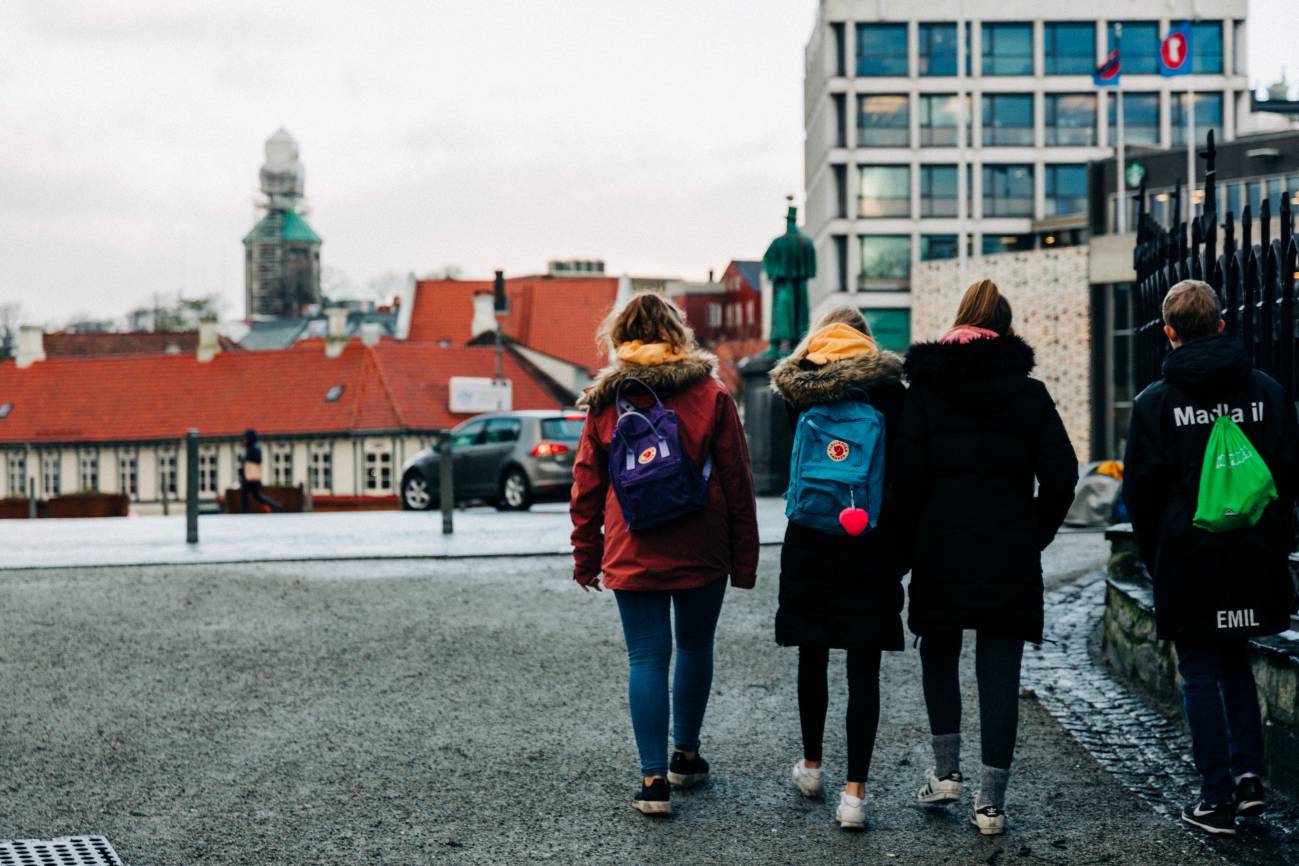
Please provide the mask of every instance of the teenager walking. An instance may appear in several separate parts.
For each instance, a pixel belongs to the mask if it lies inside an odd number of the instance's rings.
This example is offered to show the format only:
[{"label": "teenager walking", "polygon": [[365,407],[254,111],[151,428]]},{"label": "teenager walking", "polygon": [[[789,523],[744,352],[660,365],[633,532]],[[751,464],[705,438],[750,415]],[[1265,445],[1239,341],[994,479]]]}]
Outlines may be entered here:
[{"label": "teenager walking", "polygon": [[[717,359],[699,348],[679,309],[658,294],[640,293],[606,319],[596,336],[600,346],[616,353],[616,363],[602,372],[581,402],[589,410],[575,461],[571,506],[576,581],[585,590],[613,589],[618,604],[629,660],[628,704],[641,765],[642,784],[632,806],[647,815],[663,816],[671,814],[669,783],[686,788],[707,780],[710,766],[700,755],[700,733],[712,681],[714,633],[729,576],[732,586],[749,589],[755,584],[758,553],[756,506],[747,445],[733,399],[716,375]],[[668,668],[673,651],[674,626],[677,655],[669,708]],[[686,512],[663,524],[656,520],[666,508]],[[680,491],[698,486],[699,500],[692,504]],[[669,714],[674,748],[670,761],[667,752]],[[639,495],[661,484],[651,497]]]},{"label": "teenager walking", "polygon": [[895,491],[906,514],[913,547],[908,627],[920,638],[923,689],[930,722],[935,763],[917,797],[922,804],[948,804],[961,799],[959,660],[964,629],[976,631],[976,676],[979,690],[982,774],[970,821],[986,836],[1004,832],[1005,795],[1017,732],[1020,666],[1024,641],[1041,642],[1043,630],[1042,550],[1052,541],[1071,503],[1077,476],[1076,456],[1046,386],[1028,376],[1034,365],[1034,351],[1013,332],[1011,306],[991,280],[971,284],[960,302],[954,325],[938,342],[913,345],[904,367],[910,383],[898,439]]},{"label": "teenager walking", "polygon": [[[1208,284],[1187,279],[1171,288],[1163,303],[1164,332],[1174,350],[1163,361],[1162,378],[1143,391],[1134,402],[1125,466],[1125,497],[1143,561],[1154,577],[1157,637],[1174,641],[1195,765],[1203,780],[1199,799],[1184,808],[1182,819],[1212,834],[1235,834],[1237,817],[1259,815],[1266,808],[1261,780],[1263,740],[1258,698],[1246,638],[1285,631],[1294,597],[1286,560],[1293,543],[1299,430],[1294,407],[1276,380],[1253,368],[1241,343],[1224,333],[1218,296]],[[1235,528],[1216,527],[1206,510],[1214,489],[1201,487],[1202,474],[1229,467],[1205,459],[1212,432],[1232,426],[1246,438],[1230,446],[1230,471],[1262,471],[1261,508]]]},{"label": "teenager walking", "polygon": [[[844,829],[864,829],[867,816],[867,781],[880,713],[879,676],[882,651],[903,650],[901,577],[906,571],[893,530],[887,461],[903,405],[902,358],[877,346],[861,313],[847,306],[832,309],[820,318],[800,346],[771,372],[772,387],[785,400],[793,427],[807,410],[851,400],[872,407],[883,415],[885,468],[882,509],[870,518],[871,530],[858,535],[815,528],[791,520],[787,526],[782,552],[776,638],[778,645],[798,647],[798,704],[804,755],[793,765],[792,780],[806,797],[824,795],[822,745],[828,702],[827,669],[830,649],[846,650],[848,701],[846,721],[848,767],[835,818]],[[833,448],[830,459],[845,462],[851,457],[846,442],[836,439],[819,447],[818,454]]]}]

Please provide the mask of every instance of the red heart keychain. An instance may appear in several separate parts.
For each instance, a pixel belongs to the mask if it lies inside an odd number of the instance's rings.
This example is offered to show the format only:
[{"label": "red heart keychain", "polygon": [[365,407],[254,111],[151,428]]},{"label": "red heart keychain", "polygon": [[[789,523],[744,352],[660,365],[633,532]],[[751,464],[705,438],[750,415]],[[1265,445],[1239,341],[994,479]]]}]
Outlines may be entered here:
[{"label": "red heart keychain", "polygon": [[869,527],[869,516],[865,510],[853,506],[842,510],[839,515],[839,522],[846,532],[854,537],[860,535]]}]

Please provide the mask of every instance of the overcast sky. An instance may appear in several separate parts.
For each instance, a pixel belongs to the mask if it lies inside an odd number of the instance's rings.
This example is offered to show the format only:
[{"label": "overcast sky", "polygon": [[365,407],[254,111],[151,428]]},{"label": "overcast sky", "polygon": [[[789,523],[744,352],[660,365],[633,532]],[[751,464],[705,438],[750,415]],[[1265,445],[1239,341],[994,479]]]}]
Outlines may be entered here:
[{"label": "overcast sky", "polygon": [[[323,239],[322,262],[362,286],[377,275],[459,266],[468,276],[539,271],[549,258],[604,257],[611,271],[702,278],[732,258],[757,257],[783,225],[784,194],[802,190],[802,52],[813,20],[816,0],[659,0],[647,4],[597,0],[381,0],[374,2],[228,0],[198,4],[169,0],[8,0],[0,7],[0,302],[19,301],[33,320],[55,325],[78,313],[113,317],[159,293],[222,294],[229,317],[243,315],[242,237],[257,218],[254,205],[263,141],[282,124],[300,141],[312,224]],[[1249,40],[1251,79],[1271,81],[1286,63],[1299,74],[1299,22],[1291,0],[1253,0]]]}]

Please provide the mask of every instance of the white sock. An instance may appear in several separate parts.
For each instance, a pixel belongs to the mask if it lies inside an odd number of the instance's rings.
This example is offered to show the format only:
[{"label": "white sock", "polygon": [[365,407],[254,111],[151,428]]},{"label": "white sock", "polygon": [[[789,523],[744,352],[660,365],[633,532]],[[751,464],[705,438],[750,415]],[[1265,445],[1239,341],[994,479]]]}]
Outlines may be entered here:
[{"label": "white sock", "polygon": [[822,774],[823,768],[821,767],[812,768],[806,765],[805,759],[800,759],[799,764],[803,771],[818,775]]},{"label": "white sock", "polygon": [[849,806],[854,807],[861,805],[865,800],[864,796],[860,798],[842,791],[840,797],[842,802]]}]

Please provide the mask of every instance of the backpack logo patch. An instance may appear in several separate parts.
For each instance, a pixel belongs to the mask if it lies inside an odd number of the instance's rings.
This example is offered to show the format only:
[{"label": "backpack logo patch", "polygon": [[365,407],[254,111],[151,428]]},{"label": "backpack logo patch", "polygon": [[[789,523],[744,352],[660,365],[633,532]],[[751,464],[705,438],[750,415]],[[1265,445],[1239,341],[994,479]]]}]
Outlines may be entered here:
[{"label": "backpack logo patch", "polygon": [[850,453],[850,447],[846,442],[836,439],[829,443],[826,450],[827,455],[831,461],[838,463],[846,460]]},{"label": "backpack logo patch", "polygon": [[639,464],[646,464],[654,460],[657,455],[657,446],[650,446],[640,453],[638,460]]}]

